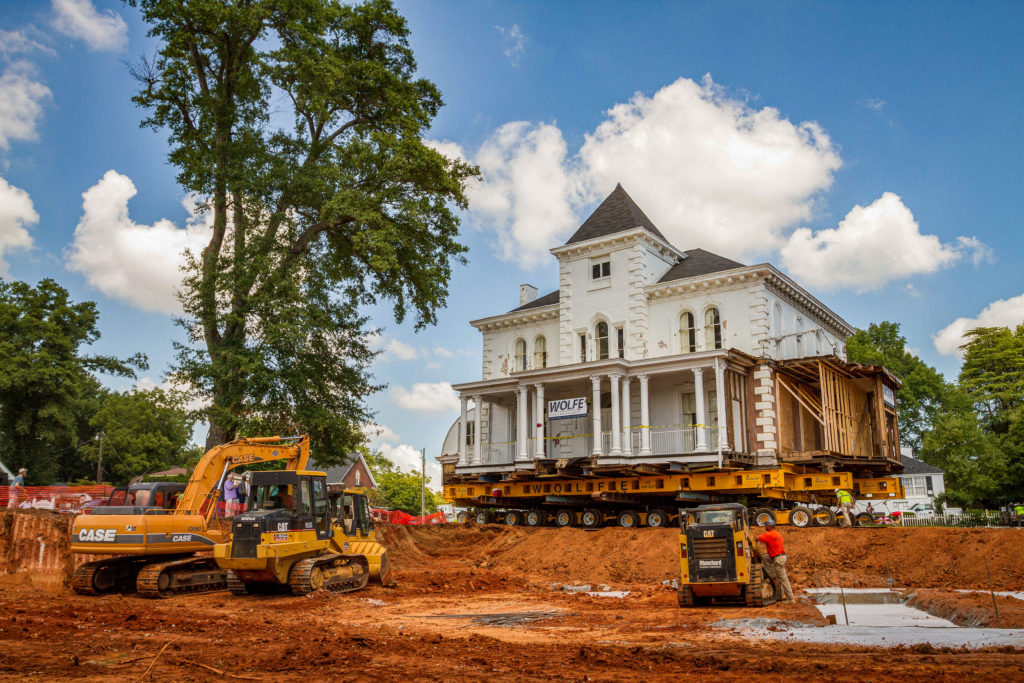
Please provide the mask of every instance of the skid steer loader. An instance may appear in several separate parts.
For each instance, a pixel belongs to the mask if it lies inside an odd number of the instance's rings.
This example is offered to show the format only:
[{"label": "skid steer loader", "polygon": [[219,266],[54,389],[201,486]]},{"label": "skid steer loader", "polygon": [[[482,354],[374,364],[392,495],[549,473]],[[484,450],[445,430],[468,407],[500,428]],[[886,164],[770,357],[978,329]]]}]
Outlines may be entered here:
[{"label": "skid steer loader", "polygon": [[218,566],[225,570],[229,591],[238,595],[267,592],[288,592],[301,596],[321,588],[338,593],[362,589],[371,578],[385,585],[391,583],[391,571],[386,547],[377,542],[365,495],[361,492],[328,485],[325,473],[304,471],[252,472],[246,510],[233,520],[231,541],[214,546],[214,557]]},{"label": "skid steer loader", "polygon": [[679,605],[685,607],[710,605],[713,601],[744,604],[758,607],[773,604],[776,598],[774,581],[765,575],[756,543],[750,533],[747,508],[737,503],[703,505],[689,510],[681,510],[680,557],[681,563],[680,580],[677,594]]}]

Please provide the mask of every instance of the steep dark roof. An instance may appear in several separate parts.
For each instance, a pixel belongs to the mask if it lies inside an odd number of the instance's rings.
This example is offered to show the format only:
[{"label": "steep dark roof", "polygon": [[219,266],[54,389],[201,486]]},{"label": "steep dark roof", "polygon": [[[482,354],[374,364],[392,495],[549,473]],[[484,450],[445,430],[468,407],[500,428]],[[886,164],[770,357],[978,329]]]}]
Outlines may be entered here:
[{"label": "steep dark roof", "polygon": [[713,273],[743,267],[745,265],[702,249],[694,249],[684,252],[688,257],[675,264],[658,282],[665,282]]},{"label": "steep dark roof", "polygon": [[566,244],[571,244],[636,228],[642,227],[663,241],[669,242],[618,183],[612,192],[569,239]]},{"label": "steep dark roof", "polygon": [[908,456],[904,456],[902,459],[904,469],[902,473],[904,475],[934,474],[945,474],[942,469],[928,464]]},{"label": "steep dark roof", "polygon": [[559,302],[559,291],[555,290],[528,303],[514,309],[511,312],[521,311],[544,306],[554,304]]}]

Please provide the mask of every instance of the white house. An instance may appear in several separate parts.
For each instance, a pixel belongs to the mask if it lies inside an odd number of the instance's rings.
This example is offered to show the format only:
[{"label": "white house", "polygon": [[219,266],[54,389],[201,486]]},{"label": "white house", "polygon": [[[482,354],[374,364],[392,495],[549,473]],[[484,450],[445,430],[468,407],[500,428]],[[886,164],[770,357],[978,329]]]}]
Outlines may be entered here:
[{"label": "white house", "polygon": [[537,473],[685,468],[812,461],[827,468],[853,459],[866,467],[891,471],[899,463],[894,394],[900,383],[882,368],[845,363],[845,339],[855,331],[847,322],[774,266],[766,263],[748,266],[700,249],[681,250],[671,244],[619,185],[564,244],[551,250],[559,265],[559,289],[539,297],[535,286],[520,284],[518,307],[470,322],[482,335],[482,379],[453,386],[461,398],[461,415],[449,432],[440,455],[446,478],[513,476],[522,470]]}]

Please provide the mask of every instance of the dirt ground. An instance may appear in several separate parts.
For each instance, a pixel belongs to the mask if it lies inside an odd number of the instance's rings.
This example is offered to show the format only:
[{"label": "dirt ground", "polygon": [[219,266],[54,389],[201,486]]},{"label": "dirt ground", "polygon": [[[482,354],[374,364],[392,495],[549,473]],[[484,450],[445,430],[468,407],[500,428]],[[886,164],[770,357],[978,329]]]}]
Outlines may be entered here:
[{"label": "dirt ground", "polygon": [[[975,680],[1014,680],[1024,664],[1024,649],[951,650],[921,646],[891,649],[762,641],[710,625],[718,620],[761,616],[821,625],[822,619],[809,601],[758,609],[735,607],[681,609],[668,582],[678,574],[676,530],[599,530],[440,526],[420,528],[392,527],[382,530],[396,570],[397,585],[340,595],[233,597],[226,592],[149,601],[133,595],[78,597],[65,585],[66,566],[20,570],[16,552],[31,564],[35,551],[12,532],[0,534],[0,678],[111,680],[207,680],[211,679],[388,681],[393,680],[598,681],[694,679],[865,680],[971,678]],[[797,590],[819,585],[884,586],[890,577],[895,585],[912,587],[931,604],[949,600],[950,588],[987,588],[983,559],[987,557],[995,590],[1024,590],[1022,530],[866,529],[782,529],[790,558],[790,575]],[[592,588],[631,591],[624,599],[567,593],[561,584],[587,584]],[[965,600],[984,617],[987,594],[966,594]],[[43,515],[57,536],[67,521]],[[15,528],[0,518],[0,530]]]}]

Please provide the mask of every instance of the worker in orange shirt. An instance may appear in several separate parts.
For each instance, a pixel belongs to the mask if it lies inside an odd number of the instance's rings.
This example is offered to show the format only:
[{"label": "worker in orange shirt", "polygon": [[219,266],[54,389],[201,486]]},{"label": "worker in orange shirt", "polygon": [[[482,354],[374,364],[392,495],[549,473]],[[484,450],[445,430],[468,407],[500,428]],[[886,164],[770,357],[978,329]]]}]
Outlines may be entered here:
[{"label": "worker in orange shirt", "polygon": [[774,521],[769,520],[764,524],[766,531],[756,537],[758,541],[764,543],[767,548],[768,556],[763,559],[763,564],[770,577],[774,579],[776,586],[776,596],[781,592],[785,602],[796,602],[793,593],[785,568],[787,557],[784,548],[782,535],[778,532]]}]

